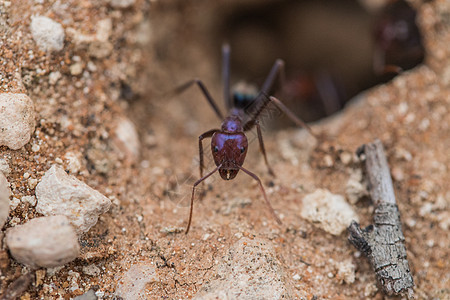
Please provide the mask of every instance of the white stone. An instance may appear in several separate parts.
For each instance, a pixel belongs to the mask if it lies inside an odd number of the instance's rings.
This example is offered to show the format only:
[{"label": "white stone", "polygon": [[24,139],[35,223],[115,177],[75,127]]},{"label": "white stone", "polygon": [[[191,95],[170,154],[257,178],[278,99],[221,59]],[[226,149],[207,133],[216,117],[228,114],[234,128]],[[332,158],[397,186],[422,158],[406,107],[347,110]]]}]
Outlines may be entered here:
[{"label": "white stone", "polygon": [[55,85],[62,76],[60,72],[58,71],[54,71],[49,74],[49,82],[51,85]]},{"label": "white stone", "polygon": [[0,146],[5,145],[14,150],[20,149],[26,144],[28,143],[35,128],[35,114],[34,105],[31,99],[27,95],[19,93],[0,93]]},{"label": "white stone", "polygon": [[30,267],[54,267],[63,265],[75,259],[79,254],[80,249],[76,233],[66,216],[57,216],[43,217],[33,219],[22,225],[18,225],[7,230],[6,235],[6,244],[9,249],[12,256],[19,262]]},{"label": "white stone", "polygon": [[10,174],[11,170],[8,163],[6,159],[0,159],[0,172],[2,172],[5,176],[6,174],[6,176]]},{"label": "white stone", "polygon": [[115,144],[119,151],[124,155],[133,161],[137,160],[139,156],[140,147],[140,143],[138,134],[134,125],[129,119],[125,118],[121,118],[118,123],[115,132]]},{"label": "white stone", "polygon": [[42,178],[40,183],[37,185],[35,194],[38,200],[36,208],[37,212],[46,215],[66,215],[79,233],[87,232],[90,228],[96,224],[99,215],[108,211],[111,204],[110,200],[99,192],[91,188],[83,182],[72,176],[69,176],[59,165],[53,165],[45,174]]},{"label": "white stone", "polygon": [[67,168],[71,174],[78,174],[82,166],[79,157],[82,155],[79,153],[71,152],[67,152],[64,156],[65,160],[67,163]]},{"label": "white stone", "polygon": [[146,293],[146,286],[153,282],[159,282],[156,272],[155,267],[148,263],[137,263],[132,265],[129,270],[122,274],[121,278],[118,278],[118,284],[116,288],[115,295],[124,299],[125,300],[141,300],[148,299],[149,294]]},{"label": "white stone", "polygon": [[334,235],[340,235],[350,224],[352,220],[359,222],[359,219],[353,209],[345,200],[343,196],[330,193],[328,190],[322,189],[317,189],[316,191],[305,196],[302,201],[301,216],[315,225]]},{"label": "white stone", "polygon": [[23,196],[21,199],[22,202],[30,204],[31,206],[35,206],[37,201],[35,196]]},{"label": "white stone", "polygon": [[5,223],[9,214],[10,204],[9,198],[10,194],[10,189],[9,184],[5,176],[1,171],[0,174],[0,231],[1,229]]},{"label": "white stone", "polygon": [[43,16],[33,16],[31,22],[30,29],[34,40],[41,50],[46,51],[58,51],[63,49],[65,36],[63,27],[58,23],[47,17]]}]

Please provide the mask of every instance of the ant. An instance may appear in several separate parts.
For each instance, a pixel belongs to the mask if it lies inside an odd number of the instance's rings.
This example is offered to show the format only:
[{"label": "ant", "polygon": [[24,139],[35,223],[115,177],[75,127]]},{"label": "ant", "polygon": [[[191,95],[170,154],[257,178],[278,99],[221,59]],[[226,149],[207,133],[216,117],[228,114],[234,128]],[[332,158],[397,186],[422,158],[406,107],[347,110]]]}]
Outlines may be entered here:
[{"label": "ant", "polygon": [[[233,180],[240,170],[255,179],[258,183],[268,208],[279,225],[281,221],[277,216],[268,199],[261,181],[258,176],[242,166],[246,157],[248,146],[248,141],[245,132],[256,126],[260,150],[263,156],[270,175],[276,176],[268,162],[262,136],[261,125],[257,119],[269,103],[273,103],[297,125],[305,128],[314,136],[311,130],[303,121],[298,118],[279,100],[272,96],[267,96],[274,83],[277,74],[283,80],[284,68],[284,61],[280,59],[276,60],[258,95],[250,94],[238,90],[233,92],[232,98],[230,92],[230,47],[227,43],[222,48],[222,77],[224,88],[224,98],[226,107],[230,113],[225,117],[221,112],[206,87],[200,79],[194,79],[177,88],[174,93],[178,94],[195,84],[199,87],[208,102],[222,122],[220,129],[210,129],[199,136],[200,178],[194,183],[191,197],[189,218],[185,234],[189,232],[191,224],[193,211],[193,204],[196,186],[218,171],[223,180]],[[204,162],[203,143],[204,138],[211,138],[211,146],[212,154],[216,167],[203,177]]]}]

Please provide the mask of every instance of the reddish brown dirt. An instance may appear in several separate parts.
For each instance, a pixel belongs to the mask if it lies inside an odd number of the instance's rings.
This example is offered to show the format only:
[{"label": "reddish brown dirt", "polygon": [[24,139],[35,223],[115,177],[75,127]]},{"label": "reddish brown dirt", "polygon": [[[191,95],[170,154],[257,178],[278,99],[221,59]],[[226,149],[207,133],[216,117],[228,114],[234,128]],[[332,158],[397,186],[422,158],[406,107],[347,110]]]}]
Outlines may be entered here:
[{"label": "reddish brown dirt", "polygon": [[[9,161],[12,172],[8,177],[15,198],[34,194],[23,177],[25,170],[38,180],[55,161],[69,151],[80,153],[83,162],[79,178],[114,201],[110,211],[99,218],[98,224],[80,239],[83,254],[53,275],[49,270],[40,270],[40,276],[23,295],[21,299],[67,299],[84,293],[92,288],[103,293],[105,299],[113,297],[119,276],[137,261],[155,265],[157,280],[146,286],[148,298],[183,299],[193,297],[205,282],[214,278],[214,267],[240,237],[259,238],[272,243],[294,289],[293,297],[328,299],[383,299],[382,295],[374,290],[375,278],[368,264],[348,242],[345,233],[334,237],[300,217],[301,198],[318,188],[325,188],[334,193],[345,195],[345,186],[351,173],[360,167],[358,163],[344,164],[340,158],[343,152],[353,153],[362,144],[377,138],[383,141],[394,178],[394,185],[401,214],[409,261],[416,285],[415,292],[418,299],[450,299],[450,251],[449,226],[450,192],[448,188],[450,159],[450,79],[450,23],[448,19],[450,5],[444,1],[414,1],[418,8],[428,56],[423,65],[363,94],[345,111],[312,127],[321,136],[316,146],[308,148],[310,137],[296,129],[264,132],[266,148],[277,178],[270,178],[255,142],[251,143],[245,166],[260,176],[276,211],[284,223],[279,227],[267,211],[257,185],[241,173],[234,181],[224,182],[218,175],[205,182],[206,195],[195,203],[193,225],[188,236],[183,233],[187,221],[190,187],[198,177],[197,135],[220,124],[195,88],[179,97],[166,98],[162,94],[182,82],[195,76],[204,79],[214,95],[220,95],[218,67],[211,63],[218,51],[206,45],[208,31],[202,27],[212,16],[199,21],[199,5],[206,5],[201,15],[207,15],[217,7],[202,2],[164,3],[137,0],[133,7],[125,10],[114,9],[101,2],[78,0],[66,1],[66,7],[45,1],[42,5],[30,0],[0,4],[4,14],[0,15],[2,38],[0,68],[2,79],[1,91],[25,92],[34,100],[38,114],[36,131],[31,140],[22,150],[13,151],[1,146],[1,156]],[[31,14],[44,14],[61,23],[66,31],[65,48],[57,53],[47,54],[38,50],[31,37],[28,25]],[[115,48],[107,58],[91,58],[85,49],[75,47],[66,29],[73,28],[87,34],[95,32],[96,21],[111,17],[114,29],[109,39]],[[114,129],[120,116],[128,116],[135,124],[141,140],[140,159],[136,161],[120,155],[113,146]],[[0,252],[1,294],[26,268],[12,260],[4,246]],[[3,230],[38,216],[34,208],[20,204],[11,214]],[[350,259],[357,267],[355,283],[342,283],[334,263]],[[367,199],[354,205],[363,226],[371,224],[373,207]],[[90,60],[97,68],[86,75],[71,76],[69,66],[74,63],[74,56],[79,56],[84,68]],[[93,263],[101,269],[100,275],[93,276],[83,273],[83,267]],[[49,85],[49,74],[57,70],[63,75],[56,85]],[[104,174],[94,167],[97,159],[106,159],[108,166]],[[92,158],[87,155],[88,149],[100,149],[100,157]],[[32,144],[40,144],[39,154],[31,151]],[[212,169],[210,153],[206,153],[207,168]],[[125,83],[133,94],[123,95]],[[332,164],[327,164],[324,156],[331,156]],[[294,280],[296,273],[302,280]]]}]

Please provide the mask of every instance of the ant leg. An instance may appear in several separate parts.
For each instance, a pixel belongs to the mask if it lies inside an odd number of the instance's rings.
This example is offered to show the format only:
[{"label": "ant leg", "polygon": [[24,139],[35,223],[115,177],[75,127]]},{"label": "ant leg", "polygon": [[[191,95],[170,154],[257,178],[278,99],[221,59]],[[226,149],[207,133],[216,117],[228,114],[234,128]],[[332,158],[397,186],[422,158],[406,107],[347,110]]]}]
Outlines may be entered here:
[{"label": "ant leg", "polygon": [[211,106],[220,120],[221,120],[225,119],[220,110],[209,92],[206,87],[201,80],[197,79],[193,79],[185,83],[178,87],[174,90],[173,94],[177,95],[183,92],[194,84],[198,84],[197,85],[200,89],[208,102]]},{"label": "ant leg", "polygon": [[261,93],[269,94],[272,87],[274,83],[276,76],[279,75],[280,80],[280,84],[283,86],[285,80],[284,61],[280,59],[277,59],[274,64],[261,89]]},{"label": "ant leg", "polygon": [[310,134],[316,138],[318,137],[313,133],[313,132],[311,128],[303,121],[299,118],[293,113],[278,99],[270,95],[269,99],[285,114],[298,126],[305,128]]},{"label": "ant leg", "polygon": [[224,98],[225,104],[227,109],[230,110],[232,107],[230,92],[230,52],[231,52],[229,44],[225,43],[227,44],[223,44],[222,49],[222,75],[224,91]]},{"label": "ant leg", "polygon": [[256,124],[258,118],[262,111],[266,108],[268,103],[271,102],[273,103],[285,114],[298,126],[305,128],[311,135],[317,139],[317,137],[309,126],[288,109],[280,100],[272,96],[269,97],[263,93],[259,93],[266,99],[260,107],[254,114],[250,120],[246,122],[243,126],[243,130],[246,131],[251,130]]},{"label": "ant leg", "polygon": [[188,223],[185,233],[186,235],[189,231],[192,219],[193,209],[193,203],[195,191],[196,186],[205,180],[217,171],[222,165],[219,165],[212,171],[206,175],[195,182],[193,186],[191,200],[190,207],[190,211]]},{"label": "ant leg", "polygon": [[203,139],[211,137],[216,132],[221,130],[217,129],[213,129],[206,132],[205,132],[199,136],[199,158],[200,162],[199,163],[200,173],[200,177],[204,176],[203,175],[204,162],[203,157],[203,147],[202,143]]},{"label": "ant leg", "polygon": [[255,124],[257,129],[257,133],[259,142],[260,150],[262,152],[265,162],[266,165],[268,169],[269,174],[275,177],[275,174],[269,164],[268,161],[266,154],[266,153],[263,140],[262,133],[260,125],[258,121],[256,121]]},{"label": "ant leg", "polygon": [[258,176],[246,169],[241,166],[237,165],[236,166],[241,170],[253,178],[257,181],[260,187],[267,205],[271,213],[279,225],[283,224],[282,223],[281,221],[275,213],[275,212],[270,203],[270,202],[267,197],[265,191],[261,182]]}]

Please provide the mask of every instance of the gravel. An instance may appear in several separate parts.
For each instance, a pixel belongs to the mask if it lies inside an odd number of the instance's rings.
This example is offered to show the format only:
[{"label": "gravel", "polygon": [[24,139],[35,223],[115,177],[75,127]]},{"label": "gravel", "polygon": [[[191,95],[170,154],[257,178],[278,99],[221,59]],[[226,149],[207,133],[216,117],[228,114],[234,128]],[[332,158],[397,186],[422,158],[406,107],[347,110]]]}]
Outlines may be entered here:
[{"label": "gravel", "polygon": [[115,144],[121,154],[128,158],[130,160],[134,162],[139,158],[140,141],[135,127],[133,123],[129,119],[125,118],[121,118],[118,123],[115,132],[116,139],[115,140]]},{"label": "gravel", "polygon": [[316,191],[305,196],[302,201],[301,216],[315,225],[328,232],[334,235],[340,235],[350,224],[352,220],[359,222],[359,219],[353,209],[345,200],[343,196],[334,194],[324,189],[317,189]]},{"label": "gravel", "polygon": [[63,49],[64,43],[64,39],[65,35],[63,27],[58,23],[47,17],[43,16],[33,16],[30,27],[32,35],[34,40],[41,50],[46,51],[58,51]]},{"label": "gravel", "polygon": [[66,215],[74,226],[78,233],[82,233],[86,232],[97,223],[99,215],[108,211],[111,204],[110,200],[99,192],[93,189],[73,176],[68,175],[59,165],[53,165],[45,174],[36,188],[36,195],[38,202],[36,208],[37,212],[46,215]]},{"label": "gravel", "polygon": [[25,94],[17,93],[0,93],[0,128],[3,128],[0,132],[0,146],[5,145],[11,149],[16,150],[21,148],[28,143],[35,128],[35,113],[33,101]]},{"label": "gravel", "polygon": [[19,262],[30,267],[54,267],[63,265],[73,260],[79,255],[80,249],[76,233],[69,221],[67,217],[60,215],[58,216],[43,217],[33,219],[22,225],[18,225],[7,230],[6,235],[6,244],[12,256]]}]

